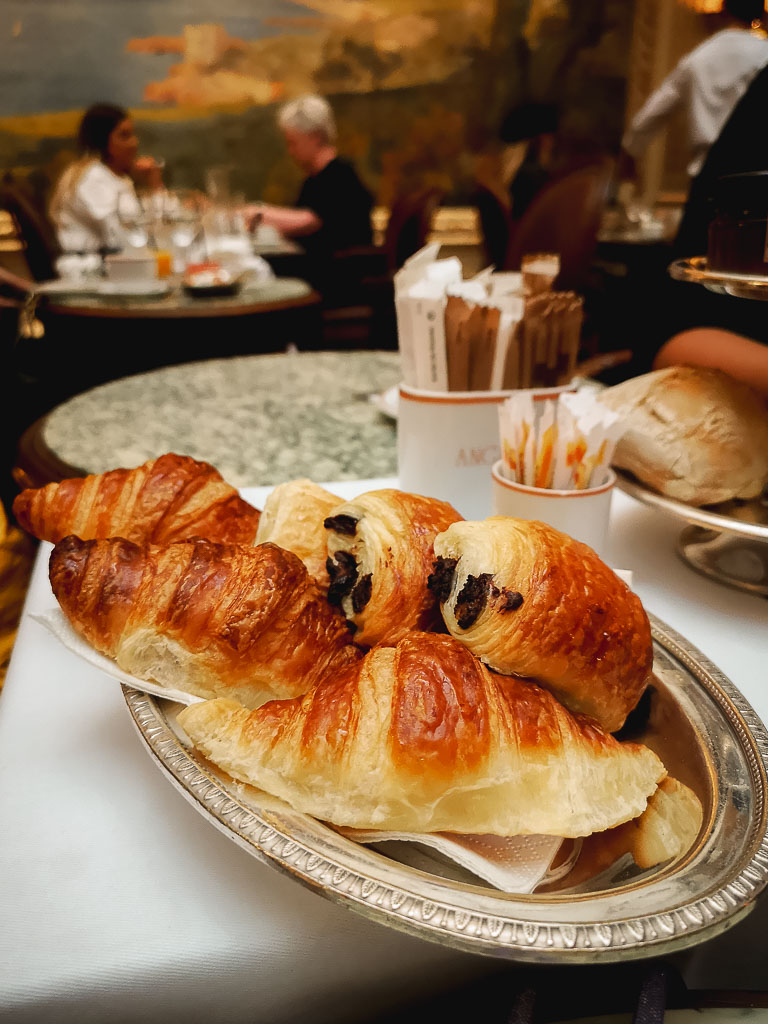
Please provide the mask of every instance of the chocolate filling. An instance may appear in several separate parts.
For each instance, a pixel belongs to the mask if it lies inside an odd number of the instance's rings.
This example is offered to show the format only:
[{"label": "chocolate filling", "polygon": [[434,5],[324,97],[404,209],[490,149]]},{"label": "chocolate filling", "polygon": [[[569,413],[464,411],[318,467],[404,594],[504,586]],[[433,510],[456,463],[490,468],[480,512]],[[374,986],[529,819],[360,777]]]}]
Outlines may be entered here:
[{"label": "chocolate filling", "polygon": [[519,592],[513,591],[502,590],[501,595],[502,599],[498,606],[499,612],[513,611],[518,609],[524,602],[523,596]]},{"label": "chocolate filling", "polygon": [[485,607],[489,590],[492,586],[493,574],[485,573],[478,576],[469,576],[457,598],[454,611],[457,623],[461,629],[468,629],[476,620]]},{"label": "chocolate filling", "polygon": [[358,615],[369,601],[371,597],[372,587],[372,575],[370,573],[360,577],[352,592],[351,596],[353,612]]},{"label": "chocolate filling", "polygon": [[324,525],[326,529],[332,530],[340,534],[353,536],[356,531],[358,519],[350,515],[340,514],[335,516],[327,517],[324,521]]},{"label": "chocolate filling", "polygon": [[347,552],[339,551],[333,556],[329,556],[326,561],[326,567],[330,580],[330,584],[327,597],[329,602],[334,605],[341,606],[343,598],[353,589],[357,580],[357,564],[354,556]]},{"label": "chocolate filling", "polygon": [[457,559],[453,558],[444,558],[439,556],[433,563],[434,572],[428,576],[427,586],[440,602],[445,602],[449,598],[452,588]]}]

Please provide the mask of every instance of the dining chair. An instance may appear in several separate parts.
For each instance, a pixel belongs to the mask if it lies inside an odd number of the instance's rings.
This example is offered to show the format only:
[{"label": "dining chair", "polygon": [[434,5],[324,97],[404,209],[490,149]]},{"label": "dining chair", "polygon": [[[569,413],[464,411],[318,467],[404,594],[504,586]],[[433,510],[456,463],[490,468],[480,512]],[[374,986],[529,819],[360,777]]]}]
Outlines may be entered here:
[{"label": "dining chair", "polygon": [[487,264],[501,270],[505,268],[513,228],[512,209],[509,194],[500,186],[496,187],[478,180],[475,185],[473,200],[478,211],[485,254]]},{"label": "dining chair", "polygon": [[56,276],[55,261],[61,252],[56,236],[55,230],[47,215],[26,193],[11,173],[5,175],[0,185],[0,207],[8,212],[13,219],[20,239],[24,246],[24,255],[31,275],[36,281],[49,280]]},{"label": "dining chair", "polygon": [[392,205],[384,239],[384,248],[388,255],[389,264],[392,271],[399,269],[407,259],[426,244],[431,229],[432,217],[445,196],[443,190],[437,187],[427,187],[421,189],[404,193],[397,197]]},{"label": "dining chair", "polygon": [[560,253],[561,269],[555,286],[561,290],[579,290],[586,280],[595,249],[602,216],[609,197],[615,162],[608,156],[588,166],[581,167],[547,184],[535,197],[513,231],[505,265],[507,270],[519,270],[523,255],[539,252]]}]

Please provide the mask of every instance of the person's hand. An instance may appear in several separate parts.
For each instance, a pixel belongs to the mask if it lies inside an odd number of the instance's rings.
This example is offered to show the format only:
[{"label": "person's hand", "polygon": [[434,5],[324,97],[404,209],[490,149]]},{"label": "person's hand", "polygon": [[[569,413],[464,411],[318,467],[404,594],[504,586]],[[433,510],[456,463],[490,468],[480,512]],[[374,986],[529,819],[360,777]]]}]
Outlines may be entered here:
[{"label": "person's hand", "polygon": [[153,157],[149,156],[143,156],[137,158],[134,162],[132,170],[133,177],[137,182],[145,187],[152,189],[161,189],[163,186],[162,175],[163,165]]},{"label": "person's hand", "polygon": [[253,203],[245,206],[242,210],[243,219],[249,232],[255,231],[263,219],[265,207],[263,203]]}]

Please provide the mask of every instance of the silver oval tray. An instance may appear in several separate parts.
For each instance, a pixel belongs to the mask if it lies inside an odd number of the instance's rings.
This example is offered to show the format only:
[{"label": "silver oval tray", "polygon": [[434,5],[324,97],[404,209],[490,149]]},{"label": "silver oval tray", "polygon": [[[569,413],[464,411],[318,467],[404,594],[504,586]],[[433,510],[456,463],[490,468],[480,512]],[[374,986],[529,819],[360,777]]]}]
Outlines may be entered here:
[{"label": "silver oval tray", "polygon": [[729,501],[718,505],[701,508],[664,496],[643,484],[624,471],[616,469],[617,484],[625,492],[652,507],[691,524],[718,531],[756,540],[768,542],[768,496],[764,495],[748,501]]},{"label": "silver oval tray", "polygon": [[725,272],[708,269],[705,256],[675,260],[668,268],[668,273],[675,280],[699,284],[716,293],[751,299],[768,300],[768,276]]},{"label": "silver oval tray", "polygon": [[695,789],[704,807],[704,823],[696,843],[679,861],[641,872],[628,857],[607,866],[601,855],[602,835],[587,838],[571,872],[547,891],[519,897],[495,890],[453,865],[408,863],[408,854],[386,855],[347,840],[330,827],[253,788],[235,782],[194,751],[174,720],[179,706],[124,686],[126,703],[141,736],[161,770],[204,817],[259,860],[278,869],[322,895],[379,922],[418,937],[480,954],[539,963],[591,963],[648,957],[695,945],[726,930],[747,914],[768,881],[767,777],[768,734],[753,709],[730,681],[697,650],[663,623],[652,618],[655,652],[655,681],[647,723],[637,723],[635,737],[651,746],[663,759],[671,775]]}]

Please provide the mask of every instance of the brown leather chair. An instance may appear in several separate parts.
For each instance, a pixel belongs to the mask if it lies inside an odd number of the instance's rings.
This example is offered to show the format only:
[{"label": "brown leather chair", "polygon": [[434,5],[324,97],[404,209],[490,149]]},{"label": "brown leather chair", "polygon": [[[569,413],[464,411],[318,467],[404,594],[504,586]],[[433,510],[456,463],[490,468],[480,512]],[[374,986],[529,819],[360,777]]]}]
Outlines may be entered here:
[{"label": "brown leather chair", "polygon": [[524,254],[540,252],[557,252],[561,258],[561,270],[556,284],[559,289],[579,289],[586,278],[595,249],[602,216],[608,199],[614,166],[613,159],[606,158],[589,166],[582,167],[546,185],[536,196],[517,225],[512,235],[506,261],[506,270],[519,270]]},{"label": "brown leather chair", "polygon": [[7,174],[0,184],[0,207],[10,213],[16,225],[18,234],[25,247],[24,255],[31,274],[36,281],[49,280],[56,276],[55,261],[61,251],[56,238],[55,230],[44,211],[40,210],[12,175]]},{"label": "brown leather chair", "polygon": [[385,234],[384,245],[388,255],[390,269],[394,271],[400,268],[408,258],[425,245],[431,228],[432,217],[444,197],[443,191],[435,186],[401,195],[393,202]]}]

